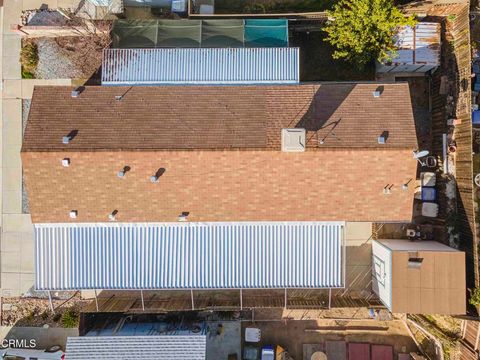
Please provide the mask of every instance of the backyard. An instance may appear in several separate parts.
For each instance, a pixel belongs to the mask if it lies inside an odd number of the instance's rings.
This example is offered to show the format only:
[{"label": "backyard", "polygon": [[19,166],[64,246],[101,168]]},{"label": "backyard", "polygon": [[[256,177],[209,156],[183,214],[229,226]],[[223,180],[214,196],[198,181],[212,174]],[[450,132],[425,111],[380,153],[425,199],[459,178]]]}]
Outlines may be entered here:
[{"label": "backyard", "polygon": [[296,47],[300,47],[301,68],[300,81],[366,81],[375,79],[375,63],[368,64],[365,68],[361,69],[346,61],[332,58],[334,49],[325,40],[325,33],[319,29],[297,31],[293,28],[290,32],[290,46]]}]

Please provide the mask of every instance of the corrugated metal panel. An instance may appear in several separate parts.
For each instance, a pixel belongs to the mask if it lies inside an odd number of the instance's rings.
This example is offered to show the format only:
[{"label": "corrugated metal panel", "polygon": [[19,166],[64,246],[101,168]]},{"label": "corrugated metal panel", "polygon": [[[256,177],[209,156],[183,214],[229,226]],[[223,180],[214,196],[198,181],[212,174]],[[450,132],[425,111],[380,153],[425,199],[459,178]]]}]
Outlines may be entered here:
[{"label": "corrugated metal panel", "polygon": [[420,22],[413,28],[408,26],[404,27],[398,32],[396,40],[396,45],[398,49],[395,55],[389,64],[385,65],[379,65],[378,72],[425,72],[431,70],[440,64],[440,32],[441,28],[439,23],[432,23]]},{"label": "corrugated metal panel", "polygon": [[102,75],[102,85],[139,85],[184,84],[250,84],[299,83],[299,48],[157,48],[155,49],[106,49],[103,54]]},{"label": "corrugated metal panel", "polygon": [[98,224],[35,224],[36,248],[36,288],[40,290],[92,289],[191,289],[246,288],[326,288],[343,286],[343,234],[344,222],[285,222],[239,223],[176,223],[142,224],[138,223]]},{"label": "corrugated metal panel", "polygon": [[206,357],[206,336],[202,335],[194,336],[189,336],[180,335],[176,336],[116,336],[96,337],[92,336],[80,337],[68,337],[66,347],[66,359],[71,360],[90,360],[95,359],[104,360],[109,359],[114,360],[147,359],[172,360],[204,360]]}]

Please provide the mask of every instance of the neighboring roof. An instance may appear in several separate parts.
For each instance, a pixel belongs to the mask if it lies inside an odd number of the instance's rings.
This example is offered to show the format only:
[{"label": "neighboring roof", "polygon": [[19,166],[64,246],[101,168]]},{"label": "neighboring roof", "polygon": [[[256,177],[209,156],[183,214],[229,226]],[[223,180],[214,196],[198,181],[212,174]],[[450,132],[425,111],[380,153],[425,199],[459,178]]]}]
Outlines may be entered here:
[{"label": "neighboring roof", "polygon": [[409,26],[402,27],[397,34],[395,41],[397,48],[396,52],[392,59],[384,64],[380,65],[377,70],[381,72],[425,72],[433,69],[440,65],[441,45],[441,27],[440,23],[435,23],[421,22],[416,24],[413,28]]},{"label": "neighboring roof", "polygon": [[[417,141],[408,83],[326,83],[312,84],[266,86],[210,86],[116,87],[94,86],[85,88],[76,99],[71,97],[72,87],[56,86],[35,87],[23,144],[22,151],[43,151],[150,150],[175,149],[281,149],[281,129],[298,127],[307,129],[307,148],[417,148]],[[77,134],[67,146],[62,143],[62,138],[68,134]],[[378,137],[385,132],[389,134],[385,145],[378,145]],[[371,94],[377,89],[382,93],[377,99]],[[116,96],[122,96],[121,100],[116,100]]]},{"label": "neighboring roof", "polygon": [[[181,212],[189,212],[189,221],[378,221],[411,221],[414,187],[410,185],[405,192],[401,187],[415,178],[417,163],[409,149],[326,149],[299,153],[287,153],[279,151],[160,151],[46,152],[23,152],[22,158],[31,214],[33,223],[50,222],[106,222],[111,211],[118,210],[117,220],[121,222],[176,222]],[[119,179],[116,174],[126,166],[131,167],[124,179]],[[160,171],[159,183],[150,183],[150,177]],[[70,159],[70,167],[62,167],[61,161],[64,157]],[[70,210],[78,210],[78,217],[72,220],[69,215]],[[383,194],[386,186],[391,187],[391,194]]]},{"label": "neighboring roof", "polygon": [[181,335],[173,335],[171,336],[104,336],[98,337],[94,336],[72,337],[68,337],[66,347],[66,358],[69,360],[88,360],[95,359],[102,360],[159,359],[194,360],[205,360],[206,356],[206,335],[195,335],[191,336]]},{"label": "neighboring roof", "polygon": [[228,48],[233,47],[288,47],[288,19],[230,19],[208,20],[115,20],[111,33],[114,48],[130,49],[135,48],[190,48],[201,47],[205,48],[214,47]]},{"label": "neighboring roof", "polygon": [[434,65],[438,65],[440,62],[440,34],[441,28],[440,23],[433,23],[419,22],[414,27],[406,26],[401,29],[397,35],[396,41],[396,45],[398,48],[397,55],[390,61],[394,64],[411,64]]},{"label": "neighboring roof", "polygon": [[69,225],[65,224],[35,225],[36,290],[117,289],[180,289],[261,288],[335,288],[344,286],[344,222],[323,223],[319,222],[303,223],[282,222],[254,223],[204,223],[136,224],[118,223]]},{"label": "neighboring roof", "polygon": [[258,84],[299,83],[299,48],[182,48],[164,49],[105,49],[103,54],[102,73],[102,85],[143,85],[214,84]]}]

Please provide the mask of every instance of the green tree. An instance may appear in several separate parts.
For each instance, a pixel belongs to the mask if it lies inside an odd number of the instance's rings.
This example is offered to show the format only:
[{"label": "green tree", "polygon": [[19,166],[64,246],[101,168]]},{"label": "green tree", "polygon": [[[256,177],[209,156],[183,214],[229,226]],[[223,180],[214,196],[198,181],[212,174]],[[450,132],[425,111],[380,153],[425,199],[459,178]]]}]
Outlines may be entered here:
[{"label": "green tree", "polygon": [[326,40],[335,48],[333,55],[334,59],[346,59],[361,68],[373,60],[385,61],[390,59],[395,52],[394,37],[399,27],[406,25],[414,26],[416,21],[414,16],[407,17],[394,5],[392,0],[339,0],[332,11],[328,11],[329,20],[326,25],[325,30],[327,34]]}]

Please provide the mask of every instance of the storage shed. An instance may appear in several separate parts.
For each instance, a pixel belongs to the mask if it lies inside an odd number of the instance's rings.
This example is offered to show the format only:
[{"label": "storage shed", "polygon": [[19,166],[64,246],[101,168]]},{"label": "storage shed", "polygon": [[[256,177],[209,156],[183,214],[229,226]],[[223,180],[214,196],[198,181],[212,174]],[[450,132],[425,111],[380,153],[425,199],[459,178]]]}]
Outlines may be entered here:
[{"label": "storage shed", "polygon": [[400,73],[405,72],[421,74],[435,69],[440,63],[440,58],[441,28],[439,23],[421,22],[413,27],[407,26],[400,29],[395,39],[397,50],[393,57],[390,61],[377,65],[377,72],[382,73]]},{"label": "storage shed", "polygon": [[435,241],[420,241],[414,242],[407,240],[379,240],[372,243],[372,250],[373,258],[372,263],[373,291],[377,294],[384,305],[391,311],[395,313],[452,314],[465,314],[466,310],[465,257],[464,253]]}]

